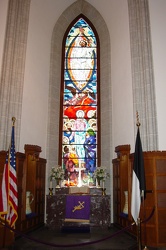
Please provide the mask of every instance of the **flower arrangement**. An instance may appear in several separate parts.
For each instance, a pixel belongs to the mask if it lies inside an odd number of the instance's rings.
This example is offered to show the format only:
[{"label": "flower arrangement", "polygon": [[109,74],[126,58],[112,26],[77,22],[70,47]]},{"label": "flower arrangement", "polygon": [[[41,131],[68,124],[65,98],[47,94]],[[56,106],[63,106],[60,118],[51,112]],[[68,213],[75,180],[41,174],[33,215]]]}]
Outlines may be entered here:
[{"label": "flower arrangement", "polygon": [[61,166],[56,166],[58,167],[52,167],[51,171],[50,180],[59,180],[57,179],[61,180],[64,179],[64,171]]},{"label": "flower arrangement", "polygon": [[93,177],[99,180],[104,180],[104,181],[108,178],[110,177],[109,173],[106,172],[106,168],[102,167],[100,167],[96,168],[96,170],[94,172]]}]

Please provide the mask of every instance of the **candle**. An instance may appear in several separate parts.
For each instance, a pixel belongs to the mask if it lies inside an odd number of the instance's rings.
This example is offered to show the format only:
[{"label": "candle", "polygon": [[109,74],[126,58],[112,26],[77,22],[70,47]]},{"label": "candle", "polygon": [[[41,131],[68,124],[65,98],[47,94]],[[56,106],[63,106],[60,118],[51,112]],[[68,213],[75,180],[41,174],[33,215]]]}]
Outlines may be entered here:
[{"label": "candle", "polygon": [[52,188],[52,179],[50,182],[50,188]]}]

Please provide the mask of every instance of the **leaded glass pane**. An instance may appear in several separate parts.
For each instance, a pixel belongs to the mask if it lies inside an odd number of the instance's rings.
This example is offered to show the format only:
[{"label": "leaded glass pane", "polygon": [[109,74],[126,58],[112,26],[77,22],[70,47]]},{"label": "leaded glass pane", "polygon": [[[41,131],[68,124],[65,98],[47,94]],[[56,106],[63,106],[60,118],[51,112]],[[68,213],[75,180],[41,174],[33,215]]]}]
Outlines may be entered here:
[{"label": "leaded glass pane", "polygon": [[90,184],[94,185],[92,175],[97,166],[97,118],[98,114],[97,109],[98,104],[97,93],[97,43],[96,38],[92,29],[84,19],[80,18],[70,30],[67,36],[65,46],[64,75],[63,111],[63,116],[62,153],[62,162],[63,166],[66,171],[66,179],[74,185]]}]

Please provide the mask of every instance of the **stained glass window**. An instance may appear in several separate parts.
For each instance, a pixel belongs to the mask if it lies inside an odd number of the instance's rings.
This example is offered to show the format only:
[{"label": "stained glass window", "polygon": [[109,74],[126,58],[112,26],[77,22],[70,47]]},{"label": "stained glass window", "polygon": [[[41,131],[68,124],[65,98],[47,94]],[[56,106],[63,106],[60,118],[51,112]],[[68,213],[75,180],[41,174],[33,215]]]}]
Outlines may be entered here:
[{"label": "stained glass window", "polygon": [[94,185],[93,173],[97,166],[97,151],[98,115],[97,80],[97,40],[93,30],[87,22],[83,18],[79,18],[71,28],[66,36],[65,45],[64,67],[63,98],[63,120],[62,143],[62,165],[65,170],[65,180],[72,185]]}]

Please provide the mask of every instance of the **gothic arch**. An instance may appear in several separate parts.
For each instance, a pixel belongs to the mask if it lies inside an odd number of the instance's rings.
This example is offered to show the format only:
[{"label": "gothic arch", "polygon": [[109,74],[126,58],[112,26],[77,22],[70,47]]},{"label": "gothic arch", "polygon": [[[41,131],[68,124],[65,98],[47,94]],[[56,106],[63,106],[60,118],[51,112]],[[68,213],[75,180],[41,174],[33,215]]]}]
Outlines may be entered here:
[{"label": "gothic arch", "polygon": [[[111,131],[112,131],[111,126],[112,123],[111,118],[112,109],[111,104],[111,91],[110,60],[110,44],[109,33],[106,24],[104,20],[98,11],[91,5],[84,0],[77,0],[65,10],[59,18],[54,27],[51,44],[50,74],[49,89],[48,129],[47,132],[47,159],[48,169],[55,165],[58,161],[59,136],[57,132],[59,129],[60,96],[61,76],[61,63],[62,43],[64,35],[70,23],[78,16],[82,14],[88,18],[94,26],[99,36],[100,42],[100,84],[102,87],[100,92],[101,104],[101,147],[101,164],[107,166],[111,165],[112,154]],[[109,98],[105,98],[103,97],[109,94]],[[107,152],[109,148],[110,152]]]}]

